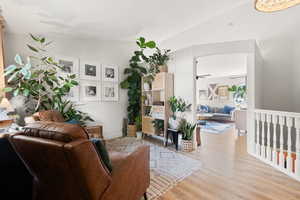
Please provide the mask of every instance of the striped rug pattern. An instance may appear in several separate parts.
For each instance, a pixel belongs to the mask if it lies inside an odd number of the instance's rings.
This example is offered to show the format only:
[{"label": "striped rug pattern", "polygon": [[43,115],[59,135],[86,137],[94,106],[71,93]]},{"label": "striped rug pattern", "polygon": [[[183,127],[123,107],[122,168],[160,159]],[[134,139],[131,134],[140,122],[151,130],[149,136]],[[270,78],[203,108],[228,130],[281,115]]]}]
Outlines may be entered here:
[{"label": "striped rug pattern", "polygon": [[163,194],[173,187],[179,182],[185,178],[201,168],[201,162],[192,158],[186,156],[182,154],[171,149],[165,148],[160,145],[144,140],[138,140],[134,138],[127,137],[123,138],[120,138],[113,140],[107,142],[106,146],[109,151],[114,151],[128,153],[133,152],[138,146],[143,145],[150,145],[150,163],[151,175],[150,186],[147,191],[148,197],[152,200],[157,199]]}]

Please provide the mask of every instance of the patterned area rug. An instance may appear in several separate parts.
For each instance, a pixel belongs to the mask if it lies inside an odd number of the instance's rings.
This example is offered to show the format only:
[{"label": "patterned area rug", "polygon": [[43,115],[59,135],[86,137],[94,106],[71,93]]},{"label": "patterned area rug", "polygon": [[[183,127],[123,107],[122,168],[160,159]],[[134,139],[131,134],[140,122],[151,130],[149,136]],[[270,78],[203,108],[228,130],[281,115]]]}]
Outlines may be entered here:
[{"label": "patterned area rug", "polygon": [[134,138],[124,137],[126,138],[122,138],[109,141],[108,140],[106,145],[109,151],[113,151],[129,153],[134,151],[138,146],[143,145],[150,145],[150,161],[151,177],[150,186],[147,192],[149,199],[153,200],[156,199],[170,189],[179,182],[201,168],[201,163],[197,160],[193,159],[182,154],[168,149],[153,143],[143,140],[138,140]]},{"label": "patterned area rug", "polygon": [[224,133],[234,125],[233,123],[222,123],[211,121],[207,121],[205,125],[201,125],[201,131],[207,133],[220,134]]}]

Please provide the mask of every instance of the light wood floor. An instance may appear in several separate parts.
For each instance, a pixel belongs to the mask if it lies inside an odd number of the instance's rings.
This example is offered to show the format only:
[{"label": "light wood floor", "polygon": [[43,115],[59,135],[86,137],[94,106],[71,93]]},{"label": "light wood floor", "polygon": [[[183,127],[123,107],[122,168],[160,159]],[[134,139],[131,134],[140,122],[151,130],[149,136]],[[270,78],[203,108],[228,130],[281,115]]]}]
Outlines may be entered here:
[{"label": "light wood floor", "polygon": [[300,200],[300,183],[290,178],[246,153],[246,136],[241,136],[236,140],[234,136],[234,128],[226,133],[220,135],[208,134],[202,133],[202,146],[195,152],[191,154],[192,157],[199,160],[203,163],[202,169],[187,178],[160,198],[160,200],[237,200],[241,199],[246,200]]}]

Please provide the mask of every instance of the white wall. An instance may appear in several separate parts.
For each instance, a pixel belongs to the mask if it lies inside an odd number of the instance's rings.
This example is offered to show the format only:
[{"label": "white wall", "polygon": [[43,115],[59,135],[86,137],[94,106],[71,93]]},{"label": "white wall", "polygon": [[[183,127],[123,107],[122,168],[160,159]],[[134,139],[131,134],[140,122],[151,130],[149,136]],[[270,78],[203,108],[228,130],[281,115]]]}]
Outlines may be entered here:
[{"label": "white wall", "polygon": [[[50,52],[54,55],[59,55],[89,60],[94,61],[98,61],[103,64],[111,64],[119,66],[120,80],[123,80],[123,70],[128,64],[130,56],[135,48],[135,43],[122,42],[116,41],[107,41],[85,40],[79,40],[64,38],[51,38],[54,42],[51,46]],[[104,135],[105,138],[110,138],[117,137],[122,135],[122,119],[126,117],[127,99],[127,92],[120,89],[119,102],[86,102],[84,106],[79,108],[88,113],[98,122],[103,123]],[[7,34],[5,40],[5,55],[6,65],[13,63],[13,58],[17,52],[23,56],[29,55],[30,52],[27,49],[26,44],[29,40],[29,36]]]},{"label": "white wall", "polygon": [[[233,79],[229,76],[225,77],[219,77],[201,78],[197,80],[197,104],[214,106],[215,107],[224,107],[225,105],[234,106],[235,106],[234,100],[233,97],[233,93],[229,93],[229,95],[228,99],[224,100],[219,99],[215,100],[201,99],[199,97],[199,90],[208,90],[209,84],[217,84],[217,86],[228,86],[230,87],[234,85],[245,85],[246,83],[246,77],[241,77]],[[244,66],[245,68],[247,67],[245,66]]]},{"label": "white wall", "polygon": [[299,71],[300,40],[299,33],[300,24],[299,17],[300,9],[299,5],[281,12],[271,13],[263,13],[255,11],[252,1],[208,20],[194,27],[172,37],[160,43],[162,47],[179,50],[190,46],[204,44],[241,40],[256,39],[264,61],[264,68],[262,72],[262,81],[260,86],[263,90],[262,103],[264,109],[273,109],[285,111],[300,111],[300,93],[299,82],[297,83]]},{"label": "white wall", "polygon": [[[255,55],[256,45],[255,41],[250,40],[248,41],[242,41],[219,43],[214,44],[198,45],[193,46],[179,50],[173,53],[171,61],[169,64],[169,71],[174,73],[174,95],[182,98],[192,103],[192,111],[186,114],[187,119],[191,121],[196,121],[196,106],[197,102],[196,97],[196,74],[197,64],[196,60],[200,57],[204,57],[209,55],[226,54],[242,53],[247,54],[247,72],[248,80],[247,78],[248,94],[248,109],[253,111],[255,107],[255,99],[254,99],[256,90],[254,82],[255,76]],[[252,129],[254,126],[252,120],[249,120],[247,125],[249,133],[255,133]],[[253,146],[248,145],[248,152],[254,152]],[[249,135],[248,139],[250,144],[253,140],[252,135]],[[252,112],[248,112],[248,118],[251,119],[252,117]]]}]

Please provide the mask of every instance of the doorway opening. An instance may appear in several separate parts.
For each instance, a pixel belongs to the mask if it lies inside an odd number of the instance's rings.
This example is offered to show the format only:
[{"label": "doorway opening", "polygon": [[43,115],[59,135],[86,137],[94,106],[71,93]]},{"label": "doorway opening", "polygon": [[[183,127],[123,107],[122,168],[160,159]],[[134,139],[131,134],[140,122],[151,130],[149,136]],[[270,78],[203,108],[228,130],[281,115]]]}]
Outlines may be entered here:
[{"label": "doorway opening", "polygon": [[196,58],[196,111],[197,123],[201,128],[202,132],[212,134],[221,134],[226,133],[229,129],[234,130],[236,135],[245,134],[247,130],[247,54],[243,53],[236,53],[232,54],[222,54],[212,55]]}]

